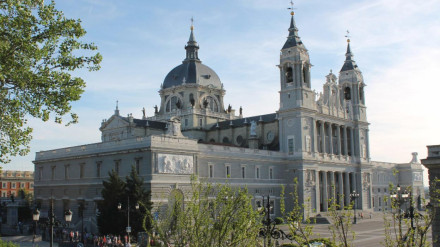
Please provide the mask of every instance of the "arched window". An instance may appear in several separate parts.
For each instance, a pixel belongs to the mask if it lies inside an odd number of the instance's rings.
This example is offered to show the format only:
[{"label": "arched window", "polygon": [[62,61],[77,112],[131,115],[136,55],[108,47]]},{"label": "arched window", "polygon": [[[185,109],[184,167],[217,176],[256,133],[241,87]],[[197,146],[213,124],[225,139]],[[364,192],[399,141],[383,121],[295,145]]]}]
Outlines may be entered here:
[{"label": "arched window", "polygon": [[359,92],[360,102],[364,104],[364,90],[363,86],[360,86],[359,88]]},{"label": "arched window", "polygon": [[175,110],[177,109],[181,109],[182,105],[182,103],[180,99],[176,96],[173,96],[167,101],[166,106],[166,112],[170,112]]},{"label": "arched window", "polygon": [[229,140],[229,138],[228,137],[224,137],[222,142],[225,143],[230,143]]},{"label": "arched window", "polygon": [[351,91],[350,87],[345,87],[344,92],[344,96],[345,100],[351,100]]},{"label": "arched window", "polygon": [[293,72],[291,67],[287,67],[285,70],[285,75],[287,84],[288,83],[292,83],[293,81]]},{"label": "arched window", "polygon": [[210,96],[208,96],[203,99],[203,104],[204,108],[206,108],[214,112],[219,112],[219,109],[217,101],[212,97]]}]

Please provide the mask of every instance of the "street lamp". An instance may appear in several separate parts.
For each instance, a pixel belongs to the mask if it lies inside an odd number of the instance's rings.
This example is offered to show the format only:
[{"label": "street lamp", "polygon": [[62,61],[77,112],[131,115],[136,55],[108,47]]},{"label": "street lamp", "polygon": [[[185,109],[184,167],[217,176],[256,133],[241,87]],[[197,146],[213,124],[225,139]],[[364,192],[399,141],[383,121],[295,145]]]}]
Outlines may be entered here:
[{"label": "street lamp", "polygon": [[50,247],[53,247],[53,234],[54,220],[55,216],[54,215],[53,203],[53,199],[51,196],[50,205],[49,215],[49,219],[50,233],[49,231],[50,237]]},{"label": "street lamp", "polygon": [[[127,225],[126,230],[127,234],[128,244],[130,244],[130,235],[131,231],[130,222],[130,201],[128,196],[127,199]],[[122,209],[122,204],[120,203],[119,202],[117,207],[119,211],[120,210]],[[139,210],[139,203],[136,203],[135,205],[135,209],[138,210]]]},{"label": "street lamp", "polygon": [[[69,227],[70,223],[71,222],[73,213],[71,213],[73,212],[69,209],[65,211],[64,214],[64,219],[66,223],[65,225],[62,226]],[[64,235],[61,239],[61,241],[64,241]]]},{"label": "street lamp", "polygon": [[357,205],[356,203],[356,199],[360,196],[358,192],[357,194],[355,190],[353,190],[353,191],[350,195],[351,200],[355,201],[354,202],[354,206],[353,204],[354,210],[354,219],[353,224],[356,224],[357,222],[356,209]]},{"label": "street lamp", "polygon": [[34,246],[36,235],[37,222],[39,221],[40,214],[40,210],[39,212],[38,208],[35,208],[34,212],[33,213],[34,228],[33,237],[33,241],[32,239],[33,246]]}]

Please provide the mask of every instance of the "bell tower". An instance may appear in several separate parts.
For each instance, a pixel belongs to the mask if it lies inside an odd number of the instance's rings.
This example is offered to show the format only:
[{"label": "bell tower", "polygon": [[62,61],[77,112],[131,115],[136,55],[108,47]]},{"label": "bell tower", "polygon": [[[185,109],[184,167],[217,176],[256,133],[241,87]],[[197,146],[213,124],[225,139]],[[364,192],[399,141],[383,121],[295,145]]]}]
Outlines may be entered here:
[{"label": "bell tower", "polygon": [[362,73],[353,58],[353,54],[351,50],[349,37],[347,34],[347,45],[346,58],[339,74],[340,100],[346,111],[348,120],[351,120],[353,125],[354,153],[354,157],[356,157],[357,162],[368,162],[370,158],[369,151],[369,124],[367,120],[364,89],[365,85]]},{"label": "bell tower", "polygon": [[280,150],[292,157],[302,157],[311,151],[307,148],[311,146],[311,123],[309,114],[315,110],[315,94],[311,89],[311,78],[310,73],[311,65],[308,51],[298,35],[298,29],[295,23],[293,8],[293,4],[291,1],[292,7],[290,25],[288,30],[289,35],[281,50],[280,57],[280,63],[278,66],[280,70],[280,107],[278,113]]},{"label": "bell tower", "polygon": [[280,112],[302,107],[309,108],[313,108],[314,99],[314,95],[311,90],[310,73],[311,64],[308,51],[298,35],[298,29],[296,26],[294,18],[294,12],[291,10],[291,18],[289,30],[289,35],[285,43],[281,50],[279,67],[280,71]]},{"label": "bell tower", "polygon": [[341,88],[341,98],[345,104],[346,110],[351,119],[358,121],[367,122],[365,101],[364,88],[366,86],[363,79],[362,73],[356,63],[353,59],[353,54],[351,50],[350,43],[350,39],[347,39],[347,50],[345,55],[346,59],[340,71],[339,76],[339,84]]}]

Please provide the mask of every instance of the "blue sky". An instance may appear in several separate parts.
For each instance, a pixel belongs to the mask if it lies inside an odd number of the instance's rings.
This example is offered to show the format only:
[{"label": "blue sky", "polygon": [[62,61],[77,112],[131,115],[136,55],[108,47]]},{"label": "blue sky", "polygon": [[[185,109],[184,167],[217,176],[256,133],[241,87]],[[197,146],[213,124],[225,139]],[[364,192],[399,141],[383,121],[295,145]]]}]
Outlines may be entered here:
[{"label": "blue sky", "polygon": [[[29,156],[15,158],[3,169],[33,170],[34,152],[96,142],[100,141],[100,122],[112,116],[117,99],[122,115],[132,114],[140,119],[142,107],[146,108],[147,115],[152,116],[155,104],[160,104],[159,87],[168,72],[181,63],[185,56],[184,46],[189,38],[190,19],[194,16],[195,36],[200,46],[199,58],[217,72],[226,89],[225,104],[231,104],[236,110],[242,105],[244,116],[250,116],[275,112],[279,106],[279,71],[276,66],[279,62],[279,52],[287,36],[290,17],[288,0],[226,0],[220,1],[198,0],[135,1],[105,0],[58,0],[56,6],[70,18],[79,18],[88,33],[83,40],[95,42],[103,56],[102,69],[97,72],[80,71],[75,73],[87,80],[87,88],[80,101],[73,103],[73,111],[80,115],[79,124],[68,127],[31,119],[30,124],[35,130]],[[439,115],[434,110],[438,103],[440,60],[440,2],[436,0],[361,0],[357,1],[299,0],[295,3],[295,19],[302,40],[309,51],[312,67],[312,87],[319,92],[329,71],[339,72],[345,58],[346,44],[346,29],[350,30],[354,58],[362,71],[366,85],[365,93],[368,119],[370,123],[370,144],[372,161],[410,162],[412,152],[419,152],[419,158],[426,158],[426,145],[440,144]]]}]

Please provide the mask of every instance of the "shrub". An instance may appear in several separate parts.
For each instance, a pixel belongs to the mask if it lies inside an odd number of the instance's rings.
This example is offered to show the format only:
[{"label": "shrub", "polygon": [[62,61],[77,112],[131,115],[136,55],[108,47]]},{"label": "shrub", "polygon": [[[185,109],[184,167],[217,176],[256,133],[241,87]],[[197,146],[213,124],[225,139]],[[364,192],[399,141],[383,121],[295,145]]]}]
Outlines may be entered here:
[{"label": "shrub", "polygon": [[281,217],[276,217],[274,220],[274,221],[276,225],[283,224],[284,223],[284,219]]}]

